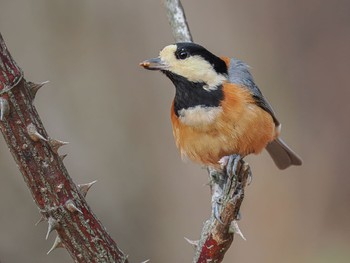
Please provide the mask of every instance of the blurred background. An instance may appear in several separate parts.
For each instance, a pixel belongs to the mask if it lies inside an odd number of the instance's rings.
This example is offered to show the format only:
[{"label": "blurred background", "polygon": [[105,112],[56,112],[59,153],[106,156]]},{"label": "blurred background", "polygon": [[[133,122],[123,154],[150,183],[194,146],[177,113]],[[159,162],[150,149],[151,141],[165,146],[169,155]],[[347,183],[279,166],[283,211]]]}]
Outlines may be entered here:
[{"label": "blurred background", "polygon": [[[124,252],[130,255],[131,263],[144,261],[177,263],[192,261],[193,249],[183,238],[198,239],[202,225],[210,213],[210,197],[206,171],[199,166],[181,161],[173,140],[169,115],[174,89],[170,81],[160,74],[143,70],[137,64],[145,59],[157,56],[160,49],[174,41],[161,0],[132,1],[128,0],[50,0],[0,0],[0,30],[14,58],[24,71],[26,79],[37,82],[50,80],[49,84],[38,93],[35,104],[49,135],[71,143],[61,149],[61,153],[68,153],[65,163],[76,184],[99,180],[87,196],[89,203]],[[248,158],[254,173],[253,183],[246,189],[246,196],[242,206],[240,227],[248,241],[236,238],[224,261],[245,263],[304,262],[350,262],[350,178],[347,163],[350,128],[349,84],[350,52],[350,2],[345,0],[331,1],[322,0],[294,1],[268,0],[253,1],[235,0],[212,1],[206,0],[182,1],[195,42],[202,44],[217,55],[233,56],[245,60],[251,67],[256,81],[273,106],[283,124],[282,136],[304,160],[303,166],[279,171],[266,153]],[[0,196],[0,262],[5,263],[34,262],[72,262],[67,252],[62,248],[46,255],[54,240],[54,234],[45,242],[46,224],[34,225],[40,216],[28,190],[4,141],[0,137],[0,161],[1,173]]]}]

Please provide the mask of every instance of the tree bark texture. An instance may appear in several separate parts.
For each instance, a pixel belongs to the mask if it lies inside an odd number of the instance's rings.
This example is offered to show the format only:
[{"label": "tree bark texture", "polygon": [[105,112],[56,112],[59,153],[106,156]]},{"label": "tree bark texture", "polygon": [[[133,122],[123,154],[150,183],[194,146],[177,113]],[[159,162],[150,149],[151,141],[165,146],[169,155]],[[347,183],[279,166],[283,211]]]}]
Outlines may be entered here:
[{"label": "tree bark texture", "polygon": [[165,0],[164,4],[165,4],[167,14],[170,25],[173,33],[174,39],[178,42],[192,42],[192,36],[190,32],[185,14],[183,7],[180,0]]},{"label": "tree bark texture", "polygon": [[57,236],[53,247],[49,252],[58,247],[65,247],[75,262],[128,262],[127,257],[120,249],[94,214],[86,202],[84,197],[91,184],[76,186],[70,177],[63,163],[63,156],[58,155],[58,149],[66,143],[49,137],[33,104],[36,92],[43,85],[25,81],[22,71],[11,56],[0,33],[0,127],[7,144],[42,215],[42,221],[46,220],[49,224],[46,239],[53,230],[57,231]]}]

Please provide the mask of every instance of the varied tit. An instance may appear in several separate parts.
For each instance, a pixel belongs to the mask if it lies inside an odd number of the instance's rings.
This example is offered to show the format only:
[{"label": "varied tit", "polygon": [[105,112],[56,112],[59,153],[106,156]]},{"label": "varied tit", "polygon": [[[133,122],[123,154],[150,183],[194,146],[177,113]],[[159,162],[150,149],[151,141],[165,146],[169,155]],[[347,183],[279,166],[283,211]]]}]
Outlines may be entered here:
[{"label": "varied tit", "polygon": [[188,42],[166,46],[160,53],[159,57],[144,61],[140,65],[149,70],[159,70],[167,76],[175,85],[176,91],[171,110],[171,118],[176,144],[184,158],[188,158],[195,162],[217,168],[225,157],[232,155],[243,157],[252,153],[256,154],[266,148],[279,169],[284,169],[292,165],[301,165],[302,160],[279,138],[281,126],[272,108],[255,83],[247,65],[243,62],[234,58],[218,57],[213,54],[200,45]]}]

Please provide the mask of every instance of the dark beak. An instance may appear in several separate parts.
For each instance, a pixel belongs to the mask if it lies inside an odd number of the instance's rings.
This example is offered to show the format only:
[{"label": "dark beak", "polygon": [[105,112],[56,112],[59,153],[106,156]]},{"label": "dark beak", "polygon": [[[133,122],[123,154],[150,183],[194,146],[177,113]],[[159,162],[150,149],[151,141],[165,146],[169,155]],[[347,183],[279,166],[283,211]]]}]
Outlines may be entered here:
[{"label": "dark beak", "polygon": [[154,58],[146,60],[140,63],[140,66],[144,67],[145,69],[152,70],[165,70],[169,67],[158,57],[156,58]]}]

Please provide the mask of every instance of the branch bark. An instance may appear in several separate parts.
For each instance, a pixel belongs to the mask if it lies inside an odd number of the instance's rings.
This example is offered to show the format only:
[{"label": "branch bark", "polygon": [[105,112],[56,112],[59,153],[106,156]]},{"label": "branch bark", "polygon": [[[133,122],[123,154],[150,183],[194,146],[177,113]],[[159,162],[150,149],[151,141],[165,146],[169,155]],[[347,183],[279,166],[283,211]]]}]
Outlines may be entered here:
[{"label": "branch bark", "polygon": [[124,263],[128,262],[127,257],[119,248],[90,208],[84,198],[92,184],[76,186],[70,177],[63,163],[64,156],[58,155],[58,149],[66,143],[49,137],[33,104],[36,92],[43,84],[35,84],[24,79],[23,73],[11,56],[0,33],[0,129],[30,191],[42,215],[41,221],[47,220],[48,224],[47,238],[52,231],[56,230],[58,235],[52,248],[49,252],[58,247],[65,247],[75,262],[113,262]]},{"label": "branch bark", "polygon": [[187,21],[183,7],[180,0],[165,0],[164,3],[165,5],[168,18],[173,34],[174,38],[176,42],[193,42],[192,37],[188,26]]},{"label": "branch bark", "polygon": [[[239,212],[244,195],[244,191],[250,172],[250,166],[242,160],[238,163],[237,175],[233,177],[226,173],[226,168],[220,171],[210,168],[208,168],[212,199],[212,205],[220,198],[221,207],[219,212],[222,223],[216,219],[213,208],[210,218],[205,222],[201,233],[200,240],[196,241],[186,240],[191,244],[195,246],[195,255],[193,259],[193,263],[204,263],[213,262],[218,263],[222,262],[225,254],[231,245],[234,237],[234,232],[244,238],[238,226]],[[180,0],[165,0],[164,2],[169,22],[172,29],[173,35],[176,42],[180,42],[184,41],[189,42],[193,41],[186,19],[184,10]]]}]

